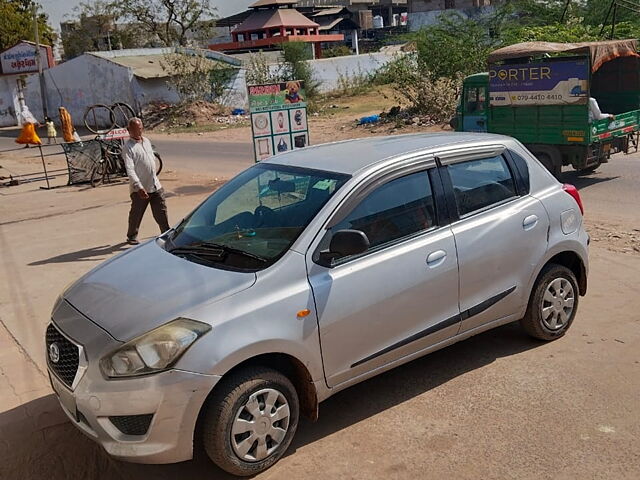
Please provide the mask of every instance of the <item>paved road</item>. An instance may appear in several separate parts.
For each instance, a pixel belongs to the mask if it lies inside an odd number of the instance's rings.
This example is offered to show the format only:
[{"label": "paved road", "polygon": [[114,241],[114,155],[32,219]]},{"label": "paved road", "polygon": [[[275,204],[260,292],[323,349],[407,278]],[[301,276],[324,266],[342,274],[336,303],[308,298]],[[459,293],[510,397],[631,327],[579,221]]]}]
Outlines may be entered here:
[{"label": "paved road", "polygon": [[200,139],[176,139],[166,135],[148,135],[169,169],[180,169],[204,173],[213,174],[222,178],[230,178],[240,171],[254,163],[251,143],[223,142]]},{"label": "paved road", "polygon": [[[162,157],[167,168],[173,170],[180,169],[194,172],[212,174],[222,178],[229,178],[246,168],[254,163],[252,146],[249,140],[245,143],[213,141],[202,138],[185,139],[167,135],[150,134],[149,137]],[[18,133],[16,129],[0,129],[0,156],[3,151],[17,151],[21,154],[22,147],[15,144],[14,140]],[[61,153],[62,149],[58,146],[44,146],[44,155]],[[35,156],[39,154],[37,148],[32,151],[24,151],[24,155],[31,154]]]},{"label": "paved road", "polygon": [[560,180],[576,185],[579,189],[584,202],[587,217],[594,215],[601,219],[608,219],[615,222],[631,222],[636,225],[640,225],[640,209],[638,209],[638,199],[640,184],[640,153],[634,153],[629,155],[617,154],[612,157],[609,163],[602,165],[594,174],[582,176],[573,171],[566,169]]},{"label": "paved road", "polygon": [[[640,183],[640,154],[615,154],[608,164],[603,164],[595,174],[584,176],[579,175],[569,167],[565,167],[561,180],[575,184],[581,191],[585,198],[587,214],[591,213],[600,216],[609,216],[616,221],[630,220],[640,225],[640,210],[634,207],[634,198],[637,194]],[[229,178],[253,164],[253,155],[251,143],[227,142],[215,141],[196,137],[189,139],[159,134],[150,134],[149,136],[160,153],[166,166],[170,169],[212,174],[222,178]],[[0,129],[0,154],[4,150],[17,148],[14,140],[18,130]],[[45,153],[60,152],[60,147],[45,147]]]}]

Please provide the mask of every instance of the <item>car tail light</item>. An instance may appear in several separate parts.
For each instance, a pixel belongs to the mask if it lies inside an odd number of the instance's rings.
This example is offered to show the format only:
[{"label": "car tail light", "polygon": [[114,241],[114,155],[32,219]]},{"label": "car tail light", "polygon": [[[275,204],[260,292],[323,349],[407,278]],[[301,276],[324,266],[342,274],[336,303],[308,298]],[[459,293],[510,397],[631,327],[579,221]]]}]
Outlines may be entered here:
[{"label": "car tail light", "polygon": [[573,185],[569,184],[564,184],[563,186],[563,190],[573,197],[576,202],[578,205],[582,215],[583,213],[584,215],[584,209],[578,189]]}]

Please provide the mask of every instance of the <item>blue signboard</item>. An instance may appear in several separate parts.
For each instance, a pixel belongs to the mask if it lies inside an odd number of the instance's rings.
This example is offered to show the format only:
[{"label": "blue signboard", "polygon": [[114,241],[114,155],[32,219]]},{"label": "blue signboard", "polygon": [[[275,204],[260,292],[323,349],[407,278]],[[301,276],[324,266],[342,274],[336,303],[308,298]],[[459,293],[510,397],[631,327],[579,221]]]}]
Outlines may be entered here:
[{"label": "blue signboard", "polygon": [[489,78],[490,104],[494,106],[586,104],[588,99],[589,64],[587,59],[522,64],[490,65],[489,72]]}]

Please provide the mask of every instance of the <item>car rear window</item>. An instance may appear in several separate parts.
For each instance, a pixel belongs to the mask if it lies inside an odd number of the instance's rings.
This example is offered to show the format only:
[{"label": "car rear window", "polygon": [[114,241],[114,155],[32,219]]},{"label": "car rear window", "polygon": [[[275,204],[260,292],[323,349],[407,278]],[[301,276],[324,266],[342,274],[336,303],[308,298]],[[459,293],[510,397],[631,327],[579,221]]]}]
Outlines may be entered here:
[{"label": "car rear window", "polygon": [[527,162],[524,158],[513,150],[509,150],[509,152],[517,170],[520,178],[520,188],[521,194],[528,194],[530,191],[530,185],[529,170]]},{"label": "car rear window", "polygon": [[459,216],[462,217],[503,202],[517,195],[514,178],[505,159],[501,155],[493,157],[457,163],[447,166],[454,190]]}]

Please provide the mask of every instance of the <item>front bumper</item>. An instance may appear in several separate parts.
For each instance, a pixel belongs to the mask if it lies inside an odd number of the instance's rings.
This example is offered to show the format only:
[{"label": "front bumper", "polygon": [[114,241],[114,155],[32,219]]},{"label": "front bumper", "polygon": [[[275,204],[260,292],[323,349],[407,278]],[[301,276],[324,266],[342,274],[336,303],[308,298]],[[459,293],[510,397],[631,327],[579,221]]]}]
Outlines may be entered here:
[{"label": "front bumper", "polygon": [[[111,455],[119,459],[141,463],[172,463],[192,459],[194,433],[198,416],[207,397],[221,377],[201,374],[176,369],[144,376],[109,380],[103,377],[98,365],[99,357],[121,345],[102,330],[79,313],[64,309],[66,315],[58,322],[54,311],[54,326],[71,341],[81,347],[81,354],[86,356],[86,368],[80,369],[71,387],[66,385],[55,373],[54,369],[48,366],[50,381],[64,411],[74,425],[85,434],[97,442]],[[128,417],[150,419],[140,430],[139,425],[135,434],[123,433],[121,424],[114,417]]]},{"label": "front bumper", "polygon": [[[193,436],[198,415],[203,404],[219,377],[197,374],[176,370],[172,370],[144,377],[96,382],[85,378],[79,382],[74,392],[67,388],[54,374],[50,372],[51,383],[64,411],[74,425],[85,434],[97,442],[112,456],[127,461],[143,463],[173,463],[191,459],[193,454]],[[145,415],[153,415],[147,431],[142,435],[128,435],[121,432],[109,417]]]}]

